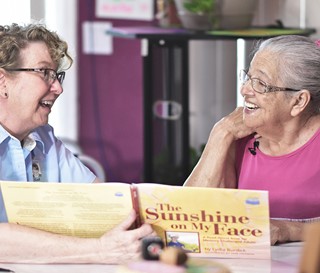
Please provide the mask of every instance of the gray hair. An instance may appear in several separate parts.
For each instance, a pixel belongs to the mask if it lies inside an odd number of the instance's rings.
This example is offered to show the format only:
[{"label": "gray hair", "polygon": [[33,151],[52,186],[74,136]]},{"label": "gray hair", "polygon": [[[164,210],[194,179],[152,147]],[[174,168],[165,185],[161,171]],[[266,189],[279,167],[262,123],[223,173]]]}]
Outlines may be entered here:
[{"label": "gray hair", "polygon": [[310,106],[319,114],[320,110],[320,46],[315,43],[312,39],[304,36],[294,35],[284,35],[268,39],[261,42],[258,45],[255,51],[256,52],[268,50],[277,56],[278,61],[277,66],[279,78],[288,88],[299,89],[305,89],[309,91],[311,95],[311,102]]}]

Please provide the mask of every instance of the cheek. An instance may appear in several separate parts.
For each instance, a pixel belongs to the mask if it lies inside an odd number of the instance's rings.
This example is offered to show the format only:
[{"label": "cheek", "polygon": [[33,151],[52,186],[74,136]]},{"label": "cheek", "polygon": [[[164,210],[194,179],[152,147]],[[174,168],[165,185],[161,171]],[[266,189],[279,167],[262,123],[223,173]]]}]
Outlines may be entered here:
[{"label": "cheek", "polygon": [[280,96],[282,94],[277,94],[278,96],[273,96],[269,99],[265,101],[264,106],[265,104],[265,113],[266,119],[271,120],[275,122],[278,122],[282,120],[286,117],[287,117],[290,112],[290,107],[288,102],[284,97]]},{"label": "cheek", "polygon": [[25,92],[26,93],[21,93],[21,94],[14,97],[11,102],[11,107],[12,111],[16,112],[18,115],[26,117],[30,116],[37,111],[39,104],[39,100],[33,95],[35,94],[29,94]]},{"label": "cheek", "polygon": [[274,99],[268,99],[270,98],[266,99],[262,102],[264,115],[267,117],[271,117],[278,114],[279,106],[276,100]]}]

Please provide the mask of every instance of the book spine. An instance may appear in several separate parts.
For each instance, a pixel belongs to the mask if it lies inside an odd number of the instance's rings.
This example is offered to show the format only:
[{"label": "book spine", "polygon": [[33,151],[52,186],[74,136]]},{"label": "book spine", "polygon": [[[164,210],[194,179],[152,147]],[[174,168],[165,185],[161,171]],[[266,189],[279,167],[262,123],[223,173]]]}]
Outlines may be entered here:
[{"label": "book spine", "polygon": [[130,185],[131,193],[132,204],[134,211],[135,209],[136,214],[137,218],[136,216],[135,227],[133,228],[137,228],[141,226],[142,225],[140,212],[139,203],[139,199],[137,186],[135,184],[131,184],[133,185]]}]

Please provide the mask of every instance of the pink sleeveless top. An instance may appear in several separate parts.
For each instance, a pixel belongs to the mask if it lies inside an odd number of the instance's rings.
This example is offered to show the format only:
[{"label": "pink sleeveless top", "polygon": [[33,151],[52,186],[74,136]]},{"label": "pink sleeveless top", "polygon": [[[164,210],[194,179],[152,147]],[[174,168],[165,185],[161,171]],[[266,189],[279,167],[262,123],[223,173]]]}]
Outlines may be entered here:
[{"label": "pink sleeveless top", "polygon": [[309,220],[312,218],[320,217],[320,128],[311,139],[304,145],[295,151],[286,155],[280,156],[269,156],[262,153],[257,147],[255,156],[247,149],[253,147],[254,138],[251,136],[238,141],[236,158],[238,185],[238,189],[250,189],[265,190],[269,191],[270,213],[270,218],[281,218],[301,220]]}]

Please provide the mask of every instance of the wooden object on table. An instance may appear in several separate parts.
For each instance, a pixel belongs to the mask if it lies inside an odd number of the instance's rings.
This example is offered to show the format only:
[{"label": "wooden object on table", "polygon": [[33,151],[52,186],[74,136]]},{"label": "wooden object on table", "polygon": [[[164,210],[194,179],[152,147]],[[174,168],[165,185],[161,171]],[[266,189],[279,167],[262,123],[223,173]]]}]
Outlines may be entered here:
[{"label": "wooden object on table", "polygon": [[305,244],[302,253],[299,269],[299,273],[320,273],[320,222],[319,222],[309,224],[305,227],[304,234],[304,238]]},{"label": "wooden object on table", "polygon": [[160,253],[160,257],[159,257],[161,262],[172,265],[184,265],[186,262],[188,258],[188,257],[185,251],[181,249],[173,247],[167,247]]}]

